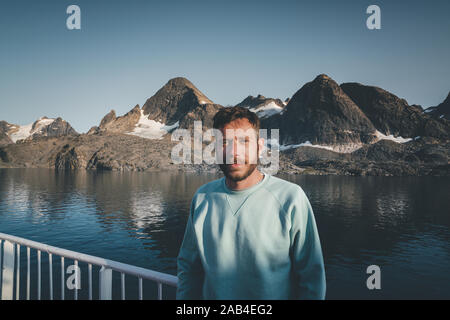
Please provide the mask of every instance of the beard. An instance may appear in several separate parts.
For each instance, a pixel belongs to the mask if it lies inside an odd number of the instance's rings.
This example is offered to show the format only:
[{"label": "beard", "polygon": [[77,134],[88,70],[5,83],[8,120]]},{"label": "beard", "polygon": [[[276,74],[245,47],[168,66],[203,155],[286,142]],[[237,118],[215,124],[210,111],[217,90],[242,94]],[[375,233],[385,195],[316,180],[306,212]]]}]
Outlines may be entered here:
[{"label": "beard", "polygon": [[244,168],[240,168],[237,170],[233,169],[230,165],[224,164],[220,164],[219,166],[222,171],[227,178],[235,182],[244,180],[245,179],[253,173],[257,166],[257,164],[251,164],[245,165],[245,167]]},{"label": "beard", "polygon": [[[255,170],[259,163],[259,158],[257,158],[257,163],[255,164],[248,164],[247,160],[239,169],[232,168],[230,164],[223,163],[218,165],[226,177],[231,180],[236,182],[241,181],[245,179],[252,174],[254,170]],[[259,154],[259,145],[257,148],[257,154]],[[237,162],[236,159],[234,162],[238,163]]]}]

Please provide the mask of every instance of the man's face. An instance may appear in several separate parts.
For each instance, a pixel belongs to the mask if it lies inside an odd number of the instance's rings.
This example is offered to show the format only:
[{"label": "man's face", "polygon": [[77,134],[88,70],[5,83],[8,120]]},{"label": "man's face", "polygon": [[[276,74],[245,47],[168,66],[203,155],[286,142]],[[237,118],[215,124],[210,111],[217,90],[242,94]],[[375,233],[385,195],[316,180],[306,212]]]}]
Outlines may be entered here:
[{"label": "man's face", "polygon": [[250,176],[257,166],[260,150],[262,150],[264,141],[263,139],[259,139],[256,131],[248,120],[244,118],[242,119],[237,119],[225,125],[221,130],[223,137],[223,143],[222,147],[223,155],[223,164],[219,164],[220,169],[221,169],[226,177],[234,181],[240,181]]}]

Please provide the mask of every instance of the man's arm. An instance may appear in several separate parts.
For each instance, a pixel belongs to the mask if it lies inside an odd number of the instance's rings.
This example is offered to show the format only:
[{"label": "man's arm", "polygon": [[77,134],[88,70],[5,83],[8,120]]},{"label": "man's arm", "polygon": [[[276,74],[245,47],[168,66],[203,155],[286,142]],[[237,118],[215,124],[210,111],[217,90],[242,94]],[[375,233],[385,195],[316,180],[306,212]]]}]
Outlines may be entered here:
[{"label": "man's arm", "polygon": [[326,283],[324,265],[320,241],[312,208],[310,203],[305,193],[300,188],[300,194],[297,196],[291,209],[291,229],[290,233],[291,239],[291,256],[295,281],[295,299],[325,299]]},{"label": "man's arm", "polygon": [[191,203],[190,212],[183,240],[177,260],[177,268],[178,282],[176,295],[176,299],[202,299],[202,288],[204,277],[204,273],[199,254],[192,219],[194,211],[193,209],[195,196]]}]

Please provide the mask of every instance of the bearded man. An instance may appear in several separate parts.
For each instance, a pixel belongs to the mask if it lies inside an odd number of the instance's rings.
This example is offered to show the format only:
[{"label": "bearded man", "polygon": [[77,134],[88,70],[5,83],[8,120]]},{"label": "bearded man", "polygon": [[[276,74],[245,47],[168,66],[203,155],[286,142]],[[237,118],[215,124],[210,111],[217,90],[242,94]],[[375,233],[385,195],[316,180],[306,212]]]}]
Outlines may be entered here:
[{"label": "bearded man", "polygon": [[178,274],[177,299],[245,299],[249,300],[262,299],[324,299],[326,287],[324,265],[320,241],[311,204],[300,185],[258,171],[258,161],[264,146],[264,139],[259,138],[260,121],[257,115],[244,107],[227,107],[218,111],[214,117],[214,129],[220,130],[223,138],[221,144],[223,159],[219,165],[225,177],[210,182],[200,187],[193,197],[183,240],[177,260]]}]

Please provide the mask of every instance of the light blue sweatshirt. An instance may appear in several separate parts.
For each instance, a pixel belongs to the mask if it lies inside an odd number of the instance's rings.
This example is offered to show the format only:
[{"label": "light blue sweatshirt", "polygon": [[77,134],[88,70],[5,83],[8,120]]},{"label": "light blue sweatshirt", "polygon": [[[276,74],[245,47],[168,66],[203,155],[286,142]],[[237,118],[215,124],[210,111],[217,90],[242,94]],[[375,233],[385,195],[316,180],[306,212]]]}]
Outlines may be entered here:
[{"label": "light blue sweatshirt", "polygon": [[321,247],[312,207],[301,186],[265,173],[264,179],[251,187],[238,191],[229,189],[226,185],[224,177],[205,184],[198,189],[192,200],[184,237],[177,261],[178,269],[178,286],[176,295],[177,299],[325,299],[325,273]]}]

